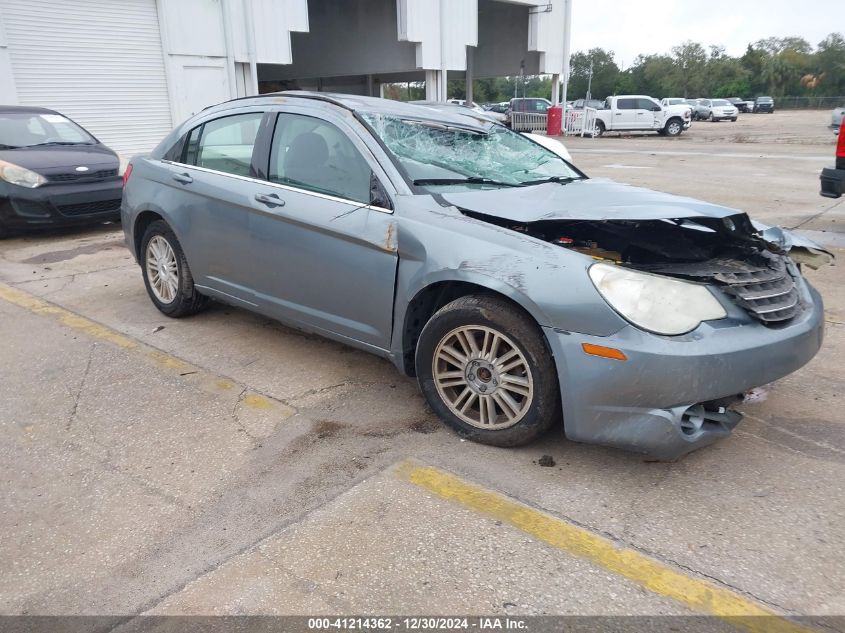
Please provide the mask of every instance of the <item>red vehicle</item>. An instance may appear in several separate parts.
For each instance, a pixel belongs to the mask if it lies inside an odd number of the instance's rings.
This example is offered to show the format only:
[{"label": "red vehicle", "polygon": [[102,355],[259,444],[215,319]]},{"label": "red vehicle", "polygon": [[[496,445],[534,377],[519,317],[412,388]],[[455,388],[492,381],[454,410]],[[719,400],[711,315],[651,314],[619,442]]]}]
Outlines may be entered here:
[{"label": "red vehicle", "polygon": [[825,197],[834,198],[840,198],[845,190],[845,120],[843,120],[840,129],[836,153],[836,162],[833,168],[824,168],[820,176],[821,184],[821,195]]}]

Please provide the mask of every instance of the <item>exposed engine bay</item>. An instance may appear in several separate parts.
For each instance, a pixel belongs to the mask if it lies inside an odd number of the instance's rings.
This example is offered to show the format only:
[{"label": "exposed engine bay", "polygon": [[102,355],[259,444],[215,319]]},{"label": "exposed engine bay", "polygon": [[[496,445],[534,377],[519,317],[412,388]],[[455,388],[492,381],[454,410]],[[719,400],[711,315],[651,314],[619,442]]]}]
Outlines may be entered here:
[{"label": "exposed engine bay", "polygon": [[717,285],[751,316],[767,325],[774,326],[787,323],[802,312],[804,305],[796,284],[799,264],[804,263],[814,268],[829,262],[830,256],[825,252],[766,241],[744,213],[722,218],[703,217],[674,220],[554,220],[517,224],[505,219],[464,211],[469,216],[534,237],[609,263],[614,263],[642,271]]}]

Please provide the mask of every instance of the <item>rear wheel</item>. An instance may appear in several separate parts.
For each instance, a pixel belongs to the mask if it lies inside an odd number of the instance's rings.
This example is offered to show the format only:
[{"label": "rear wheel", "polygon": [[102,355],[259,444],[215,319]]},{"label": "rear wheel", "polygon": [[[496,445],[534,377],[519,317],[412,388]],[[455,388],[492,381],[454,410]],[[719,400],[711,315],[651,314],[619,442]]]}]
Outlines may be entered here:
[{"label": "rear wheel", "polygon": [[421,334],[416,354],[416,370],[421,389],[428,403],[443,421],[459,434],[473,441],[503,447],[522,445],[536,439],[561,419],[559,389],[554,361],[544,342],[542,331],[522,312],[504,299],[486,296],[468,296],[456,300],[440,309],[425,326]]},{"label": "rear wheel", "polygon": [[169,317],[178,318],[188,316],[197,313],[207,305],[209,299],[196,290],[188,264],[180,244],[172,230],[165,222],[159,220],[150,224],[142,238],[140,256],[145,286],[152,301],[161,312]]}]

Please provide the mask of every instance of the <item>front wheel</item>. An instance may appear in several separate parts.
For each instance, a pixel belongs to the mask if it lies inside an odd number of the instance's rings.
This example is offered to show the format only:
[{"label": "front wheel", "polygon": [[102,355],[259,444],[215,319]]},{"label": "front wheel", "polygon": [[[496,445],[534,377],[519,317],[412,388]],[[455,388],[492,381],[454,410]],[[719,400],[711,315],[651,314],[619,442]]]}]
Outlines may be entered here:
[{"label": "front wheel", "polygon": [[732,122],[737,122],[738,118],[736,117],[734,117],[730,119]]},{"label": "front wheel", "polygon": [[673,137],[679,136],[682,133],[683,129],[682,123],[676,119],[671,119],[667,124],[664,129],[666,135]]},{"label": "front wheel", "polygon": [[536,439],[561,419],[559,390],[556,368],[541,331],[525,314],[503,299],[487,296],[468,296],[456,300],[440,309],[428,322],[422,331],[416,353],[416,370],[421,389],[429,405],[442,420],[460,435],[480,443],[503,447],[519,446]]},{"label": "front wheel", "polygon": [[605,134],[606,130],[605,124],[601,121],[596,121],[595,128],[593,134],[595,138],[601,137]]},{"label": "front wheel", "polygon": [[141,244],[141,263],[145,285],[149,296],[156,307],[164,314],[170,317],[179,318],[197,313],[207,305],[209,299],[196,290],[188,264],[180,244],[172,230],[164,221],[159,220],[151,223],[145,232]]}]

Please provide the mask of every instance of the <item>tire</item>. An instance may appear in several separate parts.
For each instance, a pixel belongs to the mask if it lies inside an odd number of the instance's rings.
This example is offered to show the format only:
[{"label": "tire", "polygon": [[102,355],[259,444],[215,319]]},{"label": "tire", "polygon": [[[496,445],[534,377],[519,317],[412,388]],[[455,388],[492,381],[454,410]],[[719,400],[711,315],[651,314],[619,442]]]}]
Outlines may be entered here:
[{"label": "tire", "polygon": [[594,134],[594,138],[598,138],[603,136],[605,134],[606,130],[605,124],[601,121],[596,121],[596,126]]},{"label": "tire", "polygon": [[[166,222],[159,220],[150,224],[143,236],[139,256],[145,285],[150,298],[159,311],[169,317],[180,318],[196,314],[207,306],[209,299],[196,290],[186,258],[177,238]],[[150,280],[156,270],[161,270],[162,266],[166,266],[167,275],[164,279]],[[158,253],[156,261],[149,259]]]},{"label": "tire", "polygon": [[[487,296],[466,296],[449,303],[432,316],[422,330],[415,357],[417,375],[421,390],[429,405],[445,423],[461,436],[476,442],[501,447],[511,447],[526,444],[541,436],[562,419],[557,373],[552,356],[546,345],[542,332],[530,318],[504,299]],[[454,356],[450,349],[457,351],[459,357]]]},{"label": "tire", "polygon": [[10,235],[9,231],[3,223],[0,223],[0,240],[7,238]]},{"label": "tire", "polygon": [[711,112],[707,120],[712,123],[717,121],[712,112]]},{"label": "tire", "polygon": [[683,131],[683,123],[678,119],[670,119],[667,123],[663,131],[666,136],[672,137],[676,137],[680,135]]},{"label": "tire", "polygon": [[738,118],[739,117],[734,117],[730,119],[732,122],[737,122]]}]

